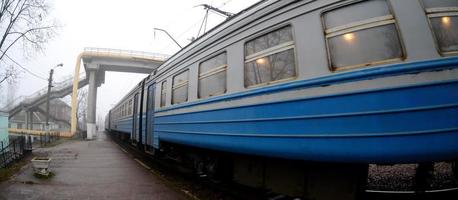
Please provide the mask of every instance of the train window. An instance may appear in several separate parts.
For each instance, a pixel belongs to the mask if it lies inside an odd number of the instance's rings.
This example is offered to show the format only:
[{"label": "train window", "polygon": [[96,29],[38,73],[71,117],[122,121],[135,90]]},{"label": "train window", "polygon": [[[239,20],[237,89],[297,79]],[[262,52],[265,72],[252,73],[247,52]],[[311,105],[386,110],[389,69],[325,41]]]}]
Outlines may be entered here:
[{"label": "train window", "polygon": [[458,30],[458,11],[458,0],[423,0],[423,4],[426,10],[427,15],[430,21],[431,27],[433,31],[439,49],[442,54],[453,54],[458,53]]},{"label": "train window", "polygon": [[172,104],[176,104],[184,102],[186,102],[188,98],[188,79],[189,69],[178,74],[173,77],[172,94]]},{"label": "train window", "polygon": [[267,84],[289,79],[296,76],[293,33],[291,26],[287,26],[282,28],[258,37],[250,41],[245,44],[245,50],[244,81],[246,87],[263,84]]},{"label": "train window", "polygon": [[441,8],[454,7],[458,7],[458,1],[454,0],[423,0],[423,4],[427,9],[436,8]]},{"label": "train window", "polygon": [[358,67],[374,65],[389,62],[400,61],[403,57],[403,52],[401,43],[397,29],[395,19],[386,0],[372,0],[370,1],[365,1],[328,11],[323,14],[323,22],[325,27],[326,41],[328,52],[328,59],[333,70],[337,70]]},{"label": "train window", "polygon": [[162,82],[161,85],[161,94],[160,103],[160,107],[162,107],[166,105],[166,96],[167,86],[167,82],[166,80]]},{"label": "train window", "polygon": [[226,91],[226,82],[227,60],[227,53],[222,53],[205,61],[201,63],[199,67],[198,96],[200,98],[204,98],[221,94],[224,94]]}]

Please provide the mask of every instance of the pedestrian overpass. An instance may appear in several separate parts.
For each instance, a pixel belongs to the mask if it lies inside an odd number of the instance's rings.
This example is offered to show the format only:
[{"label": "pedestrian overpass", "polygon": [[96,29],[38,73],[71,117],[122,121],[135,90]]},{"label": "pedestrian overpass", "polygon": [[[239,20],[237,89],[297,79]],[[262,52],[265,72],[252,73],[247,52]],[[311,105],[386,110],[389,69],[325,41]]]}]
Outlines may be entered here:
[{"label": "pedestrian overpass", "polygon": [[[91,140],[96,131],[96,112],[97,88],[105,82],[105,71],[111,71],[149,74],[156,70],[169,56],[161,54],[146,52],[125,50],[101,48],[85,48],[83,52],[77,56],[74,76],[57,84],[51,89],[50,98],[61,98],[72,93],[71,116],[71,124],[70,135],[74,135],[77,129],[77,117],[76,119],[78,89],[87,85],[89,86],[87,109],[87,138]],[[28,119],[32,112],[41,105],[46,103],[47,97],[47,87],[27,97],[21,97],[11,104],[2,109],[9,114],[9,118],[15,115],[22,111],[26,111],[26,129],[32,129]],[[84,66],[85,73],[80,73],[80,67],[82,63]]]}]

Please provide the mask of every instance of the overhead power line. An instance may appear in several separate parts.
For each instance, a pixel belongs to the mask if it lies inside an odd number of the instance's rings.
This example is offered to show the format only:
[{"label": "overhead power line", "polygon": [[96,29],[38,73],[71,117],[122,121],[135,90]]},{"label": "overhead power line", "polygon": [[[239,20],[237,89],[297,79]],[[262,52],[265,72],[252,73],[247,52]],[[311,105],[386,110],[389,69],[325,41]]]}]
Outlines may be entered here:
[{"label": "overhead power line", "polygon": [[41,75],[38,75],[28,69],[24,67],[12,58],[7,54],[0,50],[1,53],[4,53],[6,57],[16,65],[22,69],[26,72],[34,76],[39,79],[46,81],[48,81],[48,79],[40,76]]}]

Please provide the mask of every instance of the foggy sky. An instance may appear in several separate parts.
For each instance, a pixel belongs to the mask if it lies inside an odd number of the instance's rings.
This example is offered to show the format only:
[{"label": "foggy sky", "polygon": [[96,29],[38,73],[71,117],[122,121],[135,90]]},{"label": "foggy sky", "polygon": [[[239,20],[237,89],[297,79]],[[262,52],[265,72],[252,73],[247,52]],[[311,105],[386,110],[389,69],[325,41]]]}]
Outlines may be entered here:
[{"label": "foggy sky", "polygon": [[[61,26],[57,31],[58,35],[45,46],[45,50],[41,53],[36,53],[31,57],[27,59],[22,58],[20,54],[9,54],[22,65],[40,76],[47,78],[50,69],[59,63],[64,63],[64,67],[55,70],[55,80],[58,81],[73,74],[77,55],[86,47],[94,47],[146,51],[167,54],[171,55],[180,49],[165,34],[157,32],[154,38],[153,27],[165,29],[183,46],[189,43],[189,39],[196,36],[205,13],[202,7],[194,7],[200,4],[206,3],[232,13],[236,13],[259,0],[128,0],[54,0],[51,15],[55,16]],[[147,75],[139,74],[134,74],[106,72],[105,84],[98,88],[97,115],[103,115],[136,84]],[[38,90],[47,86],[47,82],[22,72],[14,88],[16,96],[29,95]],[[207,30],[225,20],[221,16],[210,12],[208,20]]]}]

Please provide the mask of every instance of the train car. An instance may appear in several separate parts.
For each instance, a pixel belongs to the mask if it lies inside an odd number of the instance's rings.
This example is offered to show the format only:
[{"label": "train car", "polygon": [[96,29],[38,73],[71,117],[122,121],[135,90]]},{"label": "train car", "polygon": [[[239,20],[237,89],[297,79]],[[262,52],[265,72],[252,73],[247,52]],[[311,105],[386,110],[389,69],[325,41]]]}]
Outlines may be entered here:
[{"label": "train car", "polygon": [[266,0],[258,3],[230,18],[190,44],[171,57],[155,72],[140,83],[110,112],[110,129],[128,134],[130,138],[153,152],[174,144],[211,151],[304,161],[350,163],[410,163],[455,160],[458,156],[458,1],[454,0],[322,0],[318,1]]},{"label": "train car", "polygon": [[112,129],[129,134],[134,141],[140,141],[155,148],[159,148],[160,140],[188,145],[234,152],[308,160],[358,162],[416,162],[449,158],[457,154],[456,85],[456,16],[452,8],[456,8],[457,1],[375,1],[303,1],[297,2],[281,1],[263,1],[229,20],[180,51],[165,63],[154,77],[149,77],[140,83],[113,110]]}]

